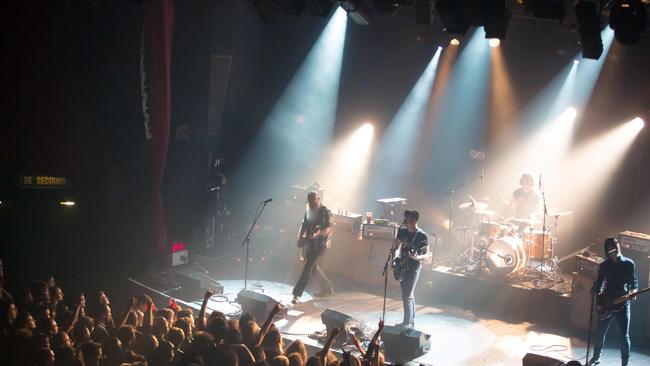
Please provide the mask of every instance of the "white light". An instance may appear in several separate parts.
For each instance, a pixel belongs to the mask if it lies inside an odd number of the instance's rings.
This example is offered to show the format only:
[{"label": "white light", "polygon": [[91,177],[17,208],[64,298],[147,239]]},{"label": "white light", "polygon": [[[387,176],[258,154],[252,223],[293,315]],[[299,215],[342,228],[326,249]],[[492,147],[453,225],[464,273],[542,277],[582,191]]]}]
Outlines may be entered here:
[{"label": "white light", "polygon": [[456,38],[454,38],[450,41],[450,45],[452,45],[456,46],[460,45],[460,41]]},{"label": "white light", "polygon": [[578,61],[577,59],[573,61],[574,65],[580,64],[579,63],[579,59]]},{"label": "white light", "polygon": [[489,41],[489,46],[494,48],[499,46],[500,44],[500,39],[496,38],[491,38]]},{"label": "white light", "polygon": [[631,122],[633,127],[638,131],[642,129],[644,127],[645,123],[643,119],[639,117],[635,117]]},{"label": "white light", "polygon": [[76,203],[73,201],[63,201],[59,202],[60,205],[69,207],[74,206],[75,206]]},{"label": "white light", "polygon": [[442,46],[438,46],[437,50],[438,48],[438,50],[442,50]]}]

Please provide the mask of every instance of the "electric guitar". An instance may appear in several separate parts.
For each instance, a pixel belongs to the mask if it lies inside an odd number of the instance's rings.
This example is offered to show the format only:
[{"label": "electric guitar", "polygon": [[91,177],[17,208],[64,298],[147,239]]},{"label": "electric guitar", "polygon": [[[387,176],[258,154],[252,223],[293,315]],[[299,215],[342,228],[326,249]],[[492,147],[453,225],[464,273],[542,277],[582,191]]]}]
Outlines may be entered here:
[{"label": "electric guitar", "polygon": [[330,236],[321,236],[311,237],[316,233],[321,230],[320,225],[313,225],[315,226],[308,227],[304,235],[299,237],[297,244],[298,248],[302,250],[301,257],[304,258],[308,255],[309,252],[317,248],[325,246],[329,237]]},{"label": "electric guitar", "polygon": [[[417,237],[419,232],[416,232],[408,248],[402,247],[400,254],[400,256],[395,258],[392,263],[393,273],[395,280],[399,282],[403,280],[405,272],[409,269],[409,264],[410,254],[417,255],[425,254],[422,251],[427,247],[427,241],[421,240],[414,245],[412,241],[418,238]],[[404,242],[401,243],[404,245]]]},{"label": "electric guitar", "polygon": [[597,306],[596,307],[598,312],[601,319],[605,319],[610,315],[615,312],[623,309],[625,303],[643,293],[650,291],[650,287],[649,287],[636,292],[628,294],[618,297],[613,297],[605,295],[598,295],[596,301]]}]

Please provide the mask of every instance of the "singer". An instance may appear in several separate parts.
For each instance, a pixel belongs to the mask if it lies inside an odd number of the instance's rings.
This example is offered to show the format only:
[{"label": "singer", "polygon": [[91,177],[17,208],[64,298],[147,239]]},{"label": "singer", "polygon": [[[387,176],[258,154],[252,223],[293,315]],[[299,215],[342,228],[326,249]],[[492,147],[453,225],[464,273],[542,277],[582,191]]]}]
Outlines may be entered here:
[{"label": "singer", "polygon": [[396,259],[393,263],[393,268],[395,272],[395,278],[399,280],[402,293],[403,307],[404,311],[403,322],[396,325],[408,328],[413,328],[415,321],[415,305],[414,292],[419,276],[421,265],[421,261],[427,257],[429,249],[428,242],[428,237],[425,231],[418,227],[419,213],[417,210],[406,210],[404,213],[404,220],[403,224],[399,229],[395,240],[398,242],[399,246],[395,254]]},{"label": "singer", "polygon": [[300,299],[309,280],[310,274],[315,273],[320,279],[320,284],[321,292],[316,294],[315,297],[329,296],[333,294],[333,287],[331,282],[324,273],[319,266],[319,262],[330,242],[330,236],[332,225],[332,215],[330,210],[321,203],[319,193],[314,190],[307,195],[307,205],[298,237],[298,247],[303,249],[305,253],[305,264],[301,275],[293,290],[293,304],[299,303]]}]

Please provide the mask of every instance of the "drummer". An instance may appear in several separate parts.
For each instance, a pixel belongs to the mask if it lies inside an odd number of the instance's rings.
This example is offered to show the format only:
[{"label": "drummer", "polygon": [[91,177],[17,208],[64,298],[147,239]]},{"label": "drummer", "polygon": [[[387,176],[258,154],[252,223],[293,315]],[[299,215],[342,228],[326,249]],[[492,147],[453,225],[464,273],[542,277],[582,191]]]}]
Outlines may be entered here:
[{"label": "drummer", "polygon": [[534,188],[534,180],[532,175],[527,173],[523,173],[519,181],[520,187],[513,192],[512,200],[508,201],[504,201],[507,207],[511,207],[515,209],[515,219],[529,219],[534,215],[540,212],[542,205],[541,195]]}]

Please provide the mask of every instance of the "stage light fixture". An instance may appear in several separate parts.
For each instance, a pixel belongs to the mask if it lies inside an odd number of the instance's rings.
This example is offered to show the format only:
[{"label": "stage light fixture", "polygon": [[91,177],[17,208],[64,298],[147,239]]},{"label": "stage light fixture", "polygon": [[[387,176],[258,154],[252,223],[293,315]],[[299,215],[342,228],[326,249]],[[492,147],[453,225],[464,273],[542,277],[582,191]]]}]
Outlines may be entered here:
[{"label": "stage light fixture", "polygon": [[489,40],[489,46],[493,48],[495,48],[499,46],[500,44],[500,39],[498,38],[492,38],[490,39]]},{"label": "stage light fixture", "polygon": [[464,35],[471,25],[471,21],[466,11],[464,1],[456,0],[438,0],[435,5],[435,9],[443,24],[445,33],[457,34]]},{"label": "stage light fixture", "polygon": [[640,40],[640,35],[646,28],[647,17],[644,5],[638,0],[616,0],[612,6],[609,17],[609,25],[614,31],[614,35],[617,41],[624,45],[630,45],[635,44]]},{"label": "stage light fixture", "polygon": [[641,130],[645,125],[645,123],[643,119],[639,117],[637,117],[632,120],[635,129],[637,130]]},{"label": "stage light fixture", "polygon": [[508,0],[485,0],[482,2],[481,9],[482,15],[484,22],[485,37],[488,39],[497,38],[502,40],[505,39],[506,34],[509,23],[511,17],[511,13]]},{"label": "stage light fixture", "polygon": [[372,7],[374,11],[377,15],[383,16],[387,16],[395,14],[397,12],[398,8],[397,4],[395,0],[371,0]]},{"label": "stage light fixture", "polygon": [[369,17],[372,11],[372,9],[362,0],[343,0],[345,1],[340,1],[340,5],[343,10],[345,10],[349,18],[353,20],[356,24],[363,25],[369,25]]},{"label": "stage light fixture", "polygon": [[311,16],[318,16],[325,17],[329,15],[331,9],[334,4],[331,0],[305,0],[304,2],[307,9]]},{"label": "stage light fixture", "polygon": [[62,201],[58,203],[62,206],[69,207],[75,206],[77,204],[73,201]]},{"label": "stage light fixture", "polygon": [[600,31],[600,21],[599,10],[596,4],[589,0],[581,0],[575,5],[574,9],[578,23],[578,28],[580,36],[580,42],[582,50],[583,58],[594,59],[598,60],[603,52],[603,43]]},{"label": "stage light fixture", "polygon": [[449,44],[455,46],[461,45],[460,44],[460,43],[459,39],[455,38],[451,39],[451,40]]},{"label": "stage light fixture", "polygon": [[579,59],[578,61],[577,59],[573,61],[574,65],[578,65],[579,63]]}]

